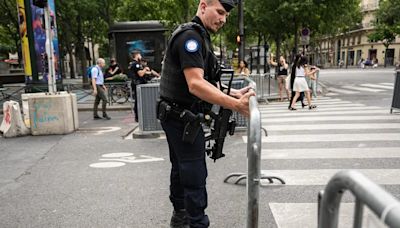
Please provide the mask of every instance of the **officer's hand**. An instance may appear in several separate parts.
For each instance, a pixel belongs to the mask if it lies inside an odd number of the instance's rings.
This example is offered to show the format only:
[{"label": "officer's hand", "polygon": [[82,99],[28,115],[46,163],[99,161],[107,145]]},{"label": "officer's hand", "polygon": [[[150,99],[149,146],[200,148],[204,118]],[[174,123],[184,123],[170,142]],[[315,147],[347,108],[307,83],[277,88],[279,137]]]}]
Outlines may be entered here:
[{"label": "officer's hand", "polygon": [[232,96],[238,99],[240,99],[243,95],[244,94],[248,92],[246,91],[250,91],[248,90],[252,88],[249,86],[247,86],[239,90],[234,89],[230,89],[232,90],[230,94]]},{"label": "officer's hand", "polygon": [[247,117],[249,117],[250,114],[249,109],[249,98],[256,95],[254,91],[252,90],[248,90],[239,100],[239,106],[237,111],[241,114]]},{"label": "officer's hand", "polygon": [[239,90],[239,93],[242,95],[246,94],[251,88],[252,90],[252,87],[251,86],[247,86]]}]

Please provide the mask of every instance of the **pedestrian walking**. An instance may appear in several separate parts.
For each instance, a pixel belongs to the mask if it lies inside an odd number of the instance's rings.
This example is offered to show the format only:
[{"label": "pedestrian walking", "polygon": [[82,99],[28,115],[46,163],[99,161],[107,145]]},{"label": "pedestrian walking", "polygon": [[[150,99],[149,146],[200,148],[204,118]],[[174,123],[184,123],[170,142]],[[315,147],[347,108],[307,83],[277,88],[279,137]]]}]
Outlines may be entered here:
[{"label": "pedestrian walking", "polygon": [[[291,107],[292,102],[294,99],[295,94],[296,94],[293,89],[294,83],[296,76],[296,64],[300,59],[302,56],[301,54],[297,54],[292,64],[290,76],[290,86],[291,94],[289,102],[288,109],[292,108]],[[300,92],[300,95],[296,102],[298,102],[300,101],[303,108],[307,105],[304,104],[304,92]]]},{"label": "pedestrian walking", "polygon": [[[158,102],[158,116],[167,138],[171,165],[170,182],[170,199],[174,208],[169,227],[177,228],[190,227],[202,228],[209,227],[209,219],[205,212],[207,205],[206,179],[208,174],[205,158],[205,136],[202,128],[190,129],[185,128],[189,122],[185,121],[186,116],[205,115],[211,108],[211,103],[219,105],[238,112],[245,116],[249,115],[248,98],[256,94],[247,87],[240,90],[231,89],[230,96],[224,93],[228,91],[217,87],[219,80],[217,72],[217,59],[213,51],[209,32],[215,33],[224,25],[229,12],[235,5],[233,0],[200,0],[196,15],[192,21],[179,26],[172,34],[169,40],[164,58],[160,84],[160,102]],[[191,140],[185,139],[189,136]]]},{"label": "pedestrian walking", "polygon": [[288,74],[288,69],[289,67],[284,57],[282,56],[280,56],[279,62],[276,62],[271,59],[270,62],[271,65],[277,67],[277,75],[279,94],[280,100],[282,103],[283,99],[283,94],[282,96],[283,91],[285,91],[287,96],[288,101],[290,98],[289,91],[287,87],[286,86],[286,82]]},{"label": "pedestrian walking", "polygon": [[298,62],[296,64],[296,70],[295,68],[296,74],[295,72],[296,77],[295,78],[293,87],[293,91],[295,91],[295,95],[289,109],[292,110],[296,110],[295,105],[295,104],[297,100],[300,96],[300,92],[305,92],[308,103],[309,109],[313,109],[317,107],[316,106],[311,104],[311,101],[310,90],[308,86],[307,82],[305,78],[306,76],[309,77],[309,76],[314,74],[317,70],[317,69],[312,70],[308,70],[307,68],[307,64],[308,60],[305,56],[302,56]]},{"label": "pedestrian walking", "polygon": [[93,111],[93,118],[96,119],[102,119],[98,114],[98,106],[100,103],[100,99],[102,102],[102,117],[107,120],[111,119],[108,115],[106,111],[107,101],[108,103],[107,93],[107,89],[105,85],[104,84],[104,78],[103,74],[102,69],[105,65],[105,61],[103,58],[99,58],[96,63],[97,63],[91,70],[91,82],[93,90],[93,94],[95,97],[95,99]]}]

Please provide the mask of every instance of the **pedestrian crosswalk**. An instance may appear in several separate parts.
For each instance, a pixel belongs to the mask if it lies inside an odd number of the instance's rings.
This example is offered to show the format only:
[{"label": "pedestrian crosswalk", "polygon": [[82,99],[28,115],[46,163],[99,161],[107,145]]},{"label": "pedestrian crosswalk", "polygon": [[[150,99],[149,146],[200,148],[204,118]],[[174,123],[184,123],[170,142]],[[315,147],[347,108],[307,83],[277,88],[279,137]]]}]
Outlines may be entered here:
[{"label": "pedestrian crosswalk", "polygon": [[[262,136],[261,167],[263,175],[282,177],[287,184],[279,189],[289,189],[293,186],[293,195],[274,201],[269,201],[269,207],[277,226],[281,228],[316,227],[317,221],[317,192],[323,189],[333,175],[341,170],[350,168],[358,170],[376,183],[382,185],[400,185],[400,165],[385,167],[384,162],[380,166],[380,160],[389,160],[395,164],[400,164],[400,115],[391,115],[388,108],[360,104],[329,97],[322,97],[312,103],[318,105],[317,109],[309,110],[300,106],[297,111],[289,111],[285,103],[273,103],[259,107],[263,126],[268,132],[268,136]],[[341,205],[340,227],[351,227],[354,203],[346,203]],[[300,194],[296,188],[308,188],[314,191],[315,198],[307,203],[295,198]],[[367,84],[362,84],[363,88],[370,87],[370,91],[383,90],[392,85],[382,84],[375,86]],[[367,221],[372,221],[373,215],[366,212]],[[342,89],[360,91],[347,86]],[[243,135],[243,141],[247,143],[247,137]],[[332,161],[336,161],[328,166],[324,165]],[[373,161],[373,166],[365,161]],[[340,164],[346,163],[345,167]],[[300,164],[297,169],[296,164]]]},{"label": "pedestrian crosswalk", "polygon": [[375,84],[367,83],[361,83],[363,84],[354,85],[334,86],[328,87],[328,89],[329,93],[326,95],[333,96],[342,94],[347,95],[352,95],[362,93],[382,93],[387,92],[391,93],[392,92],[394,87],[394,83],[379,83]]}]

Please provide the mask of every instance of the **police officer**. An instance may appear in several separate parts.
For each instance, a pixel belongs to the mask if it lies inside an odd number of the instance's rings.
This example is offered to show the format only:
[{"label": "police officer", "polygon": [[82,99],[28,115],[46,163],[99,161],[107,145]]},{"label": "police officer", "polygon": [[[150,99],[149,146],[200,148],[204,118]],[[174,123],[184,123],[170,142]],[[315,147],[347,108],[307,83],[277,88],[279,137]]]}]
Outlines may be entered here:
[{"label": "police officer", "polygon": [[217,87],[219,79],[216,74],[217,66],[217,60],[213,52],[209,32],[217,32],[225,23],[230,10],[234,7],[234,0],[200,0],[196,16],[191,22],[179,26],[173,33],[169,41],[164,59],[160,87],[160,96],[161,100],[158,104],[158,116],[168,141],[170,160],[172,166],[170,176],[170,198],[174,209],[170,224],[172,228],[191,227],[201,228],[209,226],[209,220],[205,212],[207,205],[207,199],[206,184],[207,170],[205,158],[205,137],[202,129],[189,133],[195,136],[190,140],[184,140],[185,125],[186,121],[182,116],[182,110],[190,110],[192,116],[201,114],[210,108],[210,104],[216,104],[232,110],[237,111],[246,116],[249,116],[249,97],[256,94],[246,87],[240,90],[232,89],[229,95]]},{"label": "police officer", "polygon": [[135,121],[138,122],[137,103],[137,98],[136,89],[137,85],[144,84],[146,83],[146,79],[145,76],[146,72],[150,70],[148,67],[143,67],[141,63],[142,56],[139,50],[135,50],[131,53],[132,55],[132,59],[134,60],[130,63],[129,68],[130,74],[132,78],[132,83],[131,84],[134,95],[135,103],[134,105]]}]

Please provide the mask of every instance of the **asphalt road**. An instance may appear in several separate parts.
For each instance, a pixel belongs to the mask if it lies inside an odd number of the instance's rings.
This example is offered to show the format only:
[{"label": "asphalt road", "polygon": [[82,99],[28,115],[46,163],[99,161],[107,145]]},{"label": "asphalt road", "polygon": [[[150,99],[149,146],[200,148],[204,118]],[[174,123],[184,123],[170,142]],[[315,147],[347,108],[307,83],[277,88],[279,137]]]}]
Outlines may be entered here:
[{"label": "asphalt road", "polygon": [[[150,139],[129,138],[129,132],[136,126],[129,111],[110,112],[111,121],[92,120],[90,112],[79,112],[80,130],[72,134],[59,136],[31,136],[8,139],[0,138],[0,227],[167,227],[172,210],[168,197],[169,181],[169,164],[166,140],[163,136]],[[314,100],[318,107],[314,110],[300,109],[290,112],[285,101],[260,105],[264,129],[268,130],[268,137],[263,137],[261,169],[267,174],[274,174],[286,180],[286,185],[276,183],[260,187],[260,227],[315,227],[317,194],[336,171],[344,169],[357,169],[381,185],[393,195],[400,197],[400,180],[397,176],[400,164],[400,115],[389,115],[392,93],[389,87],[394,81],[393,70],[377,69],[353,70],[322,70],[319,80],[330,90],[327,95]],[[233,136],[227,138],[224,150],[227,156],[215,163],[208,158],[209,177],[208,184],[209,205],[207,211],[211,221],[211,227],[221,228],[244,227],[246,223],[246,186],[222,182],[230,172],[246,172],[246,132],[239,132]],[[351,204],[355,200],[349,194],[345,194],[343,207],[345,215],[341,218],[346,224],[352,215]],[[356,90],[348,86],[377,89],[382,91]],[[380,89],[376,87],[366,86],[361,84],[381,85]],[[355,93],[343,93],[343,91],[352,91]]]}]

